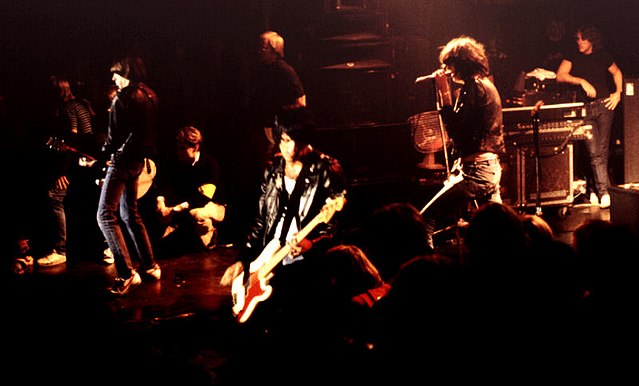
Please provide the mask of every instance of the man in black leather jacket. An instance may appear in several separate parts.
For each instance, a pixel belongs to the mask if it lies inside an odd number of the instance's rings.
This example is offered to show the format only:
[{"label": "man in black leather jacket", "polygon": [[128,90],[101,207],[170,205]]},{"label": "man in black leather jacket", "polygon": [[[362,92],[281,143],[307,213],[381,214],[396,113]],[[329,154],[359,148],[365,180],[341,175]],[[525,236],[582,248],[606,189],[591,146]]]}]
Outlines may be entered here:
[{"label": "man in black leather jacket", "polygon": [[[468,36],[460,36],[449,41],[440,52],[439,58],[442,68],[434,73],[441,106],[440,114],[459,157],[457,164],[461,167],[453,170],[451,176],[445,185],[448,189],[433,202],[431,206],[423,210],[428,233],[428,243],[434,248],[432,237],[435,229],[435,223],[453,219],[466,209],[470,202],[482,203],[492,201],[501,203],[500,184],[502,171],[499,156],[506,153],[503,131],[502,106],[500,95],[489,77],[489,63],[483,44]],[[454,89],[449,81],[458,86]]]},{"label": "man in black leather jacket", "polygon": [[[275,131],[275,138],[280,150],[272,159],[264,172],[260,188],[257,213],[246,244],[239,260],[228,268],[221,281],[223,285],[233,284],[232,293],[236,290],[237,285],[247,278],[246,270],[252,273],[274,262],[274,277],[270,282],[273,288],[274,296],[266,301],[269,307],[291,306],[298,310],[311,296],[314,271],[314,265],[327,249],[336,243],[337,227],[335,212],[340,211],[345,201],[345,178],[340,163],[335,159],[314,149],[310,144],[310,136],[313,128],[312,119],[305,107],[283,112]],[[238,293],[233,294],[240,303],[245,299],[237,299]],[[308,297],[302,302],[301,297]]]},{"label": "man in black leather jacket", "polygon": [[146,74],[143,63],[140,58],[125,58],[115,62],[111,68],[112,77],[119,90],[113,100],[110,111],[107,138],[103,148],[105,156],[110,158],[105,179],[101,191],[98,208],[97,218],[99,226],[114,256],[117,275],[111,292],[116,295],[125,295],[132,287],[141,284],[141,278],[134,265],[118,217],[118,212],[128,231],[134,247],[133,251],[139,260],[139,267],[142,274],[152,280],[160,280],[161,270],[155,260],[150,240],[146,228],[138,211],[138,178],[145,166],[145,158],[151,156],[155,150],[158,98],[154,91],[143,83]]}]

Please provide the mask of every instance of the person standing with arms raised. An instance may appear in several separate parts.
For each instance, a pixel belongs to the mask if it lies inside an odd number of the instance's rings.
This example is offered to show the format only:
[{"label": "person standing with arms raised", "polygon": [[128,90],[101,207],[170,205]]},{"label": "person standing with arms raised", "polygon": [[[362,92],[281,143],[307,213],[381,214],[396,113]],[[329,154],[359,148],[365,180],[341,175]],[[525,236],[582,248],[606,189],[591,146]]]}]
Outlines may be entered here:
[{"label": "person standing with arms raised", "polygon": [[[158,98],[155,92],[143,82],[146,77],[145,65],[140,58],[126,57],[115,62],[111,67],[112,78],[118,88],[109,113],[109,123],[106,140],[103,149],[103,155],[109,158],[107,172],[101,191],[97,215],[98,224],[114,256],[117,277],[110,291],[116,295],[126,295],[132,287],[141,284],[141,278],[132,261],[132,252],[139,260],[139,267],[143,275],[153,280],[159,280],[161,276],[160,266],[156,263],[149,236],[138,210],[138,179],[145,166],[145,158],[153,155],[155,151]],[[119,220],[119,216],[126,227],[132,242],[133,252],[128,248]]]}]

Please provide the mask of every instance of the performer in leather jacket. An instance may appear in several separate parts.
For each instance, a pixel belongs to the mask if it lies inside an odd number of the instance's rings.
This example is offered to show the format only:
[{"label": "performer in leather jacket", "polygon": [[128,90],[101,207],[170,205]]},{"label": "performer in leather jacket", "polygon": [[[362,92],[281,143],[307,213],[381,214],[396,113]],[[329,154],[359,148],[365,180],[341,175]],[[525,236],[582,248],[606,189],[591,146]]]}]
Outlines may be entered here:
[{"label": "performer in leather jacket", "polygon": [[139,267],[143,275],[153,280],[160,280],[161,268],[156,264],[150,240],[146,228],[138,211],[138,178],[146,166],[144,159],[154,154],[155,148],[158,101],[156,93],[143,82],[146,74],[143,63],[140,58],[124,58],[114,63],[111,68],[112,78],[119,89],[112,103],[110,111],[108,133],[103,149],[104,155],[110,158],[105,179],[101,191],[98,208],[97,218],[99,226],[114,256],[117,275],[111,292],[116,295],[125,295],[132,287],[141,283],[141,279],[131,259],[131,252],[128,248],[118,216],[124,222],[134,246],[133,251],[139,260]]},{"label": "performer in leather jacket", "polygon": [[[501,168],[499,155],[505,153],[505,146],[503,134],[502,107],[500,96],[496,88],[489,78],[489,65],[483,44],[468,36],[460,36],[449,41],[440,52],[439,60],[443,67],[434,74],[438,93],[441,97],[441,116],[448,134],[453,141],[455,150],[459,153],[459,160],[462,166],[461,175],[464,179],[452,185],[423,212],[428,230],[428,243],[434,248],[432,237],[435,227],[435,222],[454,219],[473,199],[479,203],[489,201],[501,202],[500,190]],[[456,87],[450,87],[449,78]]]},{"label": "performer in leather jacket", "polygon": [[[246,245],[247,249],[243,255],[245,265],[251,263],[247,259],[255,258],[273,238],[280,236],[284,213],[291,198],[294,188],[300,189],[297,200],[299,209],[290,223],[287,240],[318,214],[328,199],[345,194],[345,176],[338,160],[313,148],[309,142],[312,129],[310,121],[310,115],[304,107],[283,113],[275,134],[280,150],[272,159],[264,172],[261,184],[257,212]],[[283,260],[283,266],[303,259],[303,254],[311,249],[313,236],[321,240],[331,236],[335,230],[335,222],[333,218],[329,223],[317,226],[308,237],[300,241],[293,252]],[[297,177],[303,176],[302,181]]]},{"label": "performer in leather jacket", "polygon": [[243,272],[254,271],[272,256],[269,249],[275,244],[276,250],[281,246],[289,245],[291,250],[274,269],[274,276],[272,280],[273,297],[266,302],[270,305],[281,304],[272,299],[287,297],[285,304],[296,304],[291,296],[311,296],[309,292],[301,289],[312,287],[313,266],[328,248],[335,245],[338,238],[336,216],[331,216],[327,222],[321,222],[313,228],[307,236],[299,241],[295,239],[296,234],[306,226],[328,206],[327,199],[344,200],[345,190],[345,177],[340,163],[335,159],[313,148],[310,142],[310,136],[313,130],[313,122],[310,114],[304,107],[283,112],[275,131],[275,138],[280,150],[272,159],[264,172],[260,187],[261,194],[258,201],[257,212],[245,246],[239,260],[228,268],[221,281],[223,285],[228,285]]}]

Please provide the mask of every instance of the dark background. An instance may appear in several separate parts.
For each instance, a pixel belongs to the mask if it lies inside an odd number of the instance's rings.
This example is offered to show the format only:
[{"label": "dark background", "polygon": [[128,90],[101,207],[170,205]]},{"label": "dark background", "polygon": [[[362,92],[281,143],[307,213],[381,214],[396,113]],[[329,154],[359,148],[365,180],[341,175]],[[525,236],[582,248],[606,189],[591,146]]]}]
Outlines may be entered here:
[{"label": "dark background", "polygon": [[[546,24],[550,18],[564,19],[570,42],[576,27],[587,22],[601,29],[607,46],[627,79],[639,76],[639,8],[634,0],[565,0],[467,0],[437,1],[431,0],[341,1],[342,9],[336,9],[337,1],[307,0],[113,0],[105,1],[67,0],[0,0],[0,94],[4,99],[0,112],[5,136],[2,147],[6,202],[20,215],[21,202],[29,199],[28,189],[38,176],[39,160],[34,155],[41,143],[47,77],[57,74],[71,79],[75,93],[90,100],[100,115],[107,106],[105,92],[110,82],[109,65],[122,54],[137,54],[146,61],[150,83],[162,100],[161,152],[171,147],[175,129],[188,124],[200,128],[206,137],[206,148],[220,159],[229,195],[243,201],[249,198],[250,165],[243,161],[251,150],[242,144],[251,130],[245,125],[252,109],[248,103],[256,36],[267,28],[277,31],[286,38],[286,58],[297,70],[307,90],[308,103],[330,141],[325,146],[343,160],[350,179],[355,179],[356,170],[367,167],[372,155],[362,161],[359,154],[375,149],[375,157],[388,157],[400,167],[420,157],[404,134],[395,135],[413,112],[431,108],[421,100],[413,79],[436,69],[438,48],[454,37],[466,33],[485,43],[491,52],[491,66],[503,98],[508,96],[518,73],[536,68],[536,48],[543,39]],[[351,69],[330,70],[325,67],[351,61],[357,64]],[[360,136],[379,145],[353,143]],[[361,131],[371,126],[378,138]],[[385,142],[390,149],[407,148],[384,154]],[[616,124],[617,137],[623,130],[623,124]],[[376,172],[366,170],[366,178]],[[12,189],[15,184],[27,189]]]},{"label": "dark background", "polygon": [[[436,67],[438,47],[459,34],[470,34],[502,54],[491,62],[502,90],[508,91],[513,74],[534,69],[534,48],[543,39],[546,22],[553,17],[564,19],[570,37],[579,24],[590,23],[599,27],[625,76],[637,77],[639,58],[639,35],[636,31],[639,9],[633,1],[452,0],[343,1],[342,15],[358,7],[378,14],[368,17],[351,11],[349,16],[340,16],[333,6],[335,1],[307,0],[254,0],[233,2],[212,0],[113,0],[101,2],[68,0],[50,1],[40,0],[2,1],[0,5],[0,90],[15,112],[34,111],[39,91],[50,74],[66,75],[75,83],[76,93],[83,94],[97,105],[103,102],[105,88],[110,82],[109,65],[118,55],[132,53],[142,56],[148,66],[150,82],[162,97],[169,126],[189,121],[215,129],[215,124],[247,108],[247,91],[256,35],[267,28],[278,31],[286,38],[286,58],[299,72],[308,90],[309,105],[320,101],[340,86],[324,81],[331,77],[321,67],[351,60],[378,59],[389,64],[390,81],[377,90],[379,107],[391,110],[385,114],[366,110],[343,112],[347,117],[320,117],[323,121],[341,124],[404,121],[412,93],[411,84],[416,76],[430,72]],[[354,33],[377,34],[382,38],[369,44],[327,44],[325,38]],[[364,82],[375,83],[375,69]]]}]

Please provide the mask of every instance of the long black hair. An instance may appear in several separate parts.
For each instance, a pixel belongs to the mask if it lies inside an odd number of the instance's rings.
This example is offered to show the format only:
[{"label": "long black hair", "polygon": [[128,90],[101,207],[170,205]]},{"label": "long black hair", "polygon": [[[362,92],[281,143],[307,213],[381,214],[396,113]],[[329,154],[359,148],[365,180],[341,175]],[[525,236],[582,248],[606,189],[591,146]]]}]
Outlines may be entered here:
[{"label": "long black hair", "polygon": [[132,82],[142,82],[146,80],[146,69],[144,63],[141,58],[137,57],[123,57],[123,58],[116,60],[112,65],[109,72],[116,73]]},{"label": "long black hair", "polygon": [[275,136],[275,143],[278,145],[281,139],[282,133],[288,134],[296,143],[300,148],[313,143],[314,136],[316,129],[316,123],[313,114],[305,107],[298,107],[300,108],[286,109],[280,111],[277,115],[277,120],[274,132]]}]

